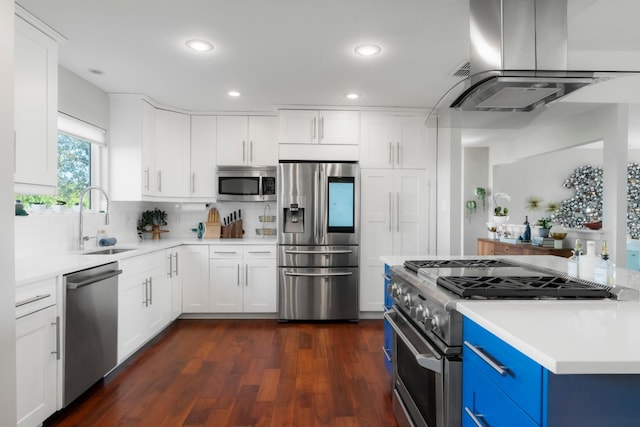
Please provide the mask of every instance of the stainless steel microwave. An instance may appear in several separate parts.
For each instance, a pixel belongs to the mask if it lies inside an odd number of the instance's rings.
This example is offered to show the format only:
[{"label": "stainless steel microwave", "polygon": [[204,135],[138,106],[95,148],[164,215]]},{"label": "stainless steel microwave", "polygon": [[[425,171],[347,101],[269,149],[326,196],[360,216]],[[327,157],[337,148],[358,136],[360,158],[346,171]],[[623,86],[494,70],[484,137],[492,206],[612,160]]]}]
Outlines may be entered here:
[{"label": "stainless steel microwave", "polygon": [[248,166],[219,166],[217,169],[217,200],[222,201],[276,201],[276,180],[277,170],[275,166],[258,167]]}]

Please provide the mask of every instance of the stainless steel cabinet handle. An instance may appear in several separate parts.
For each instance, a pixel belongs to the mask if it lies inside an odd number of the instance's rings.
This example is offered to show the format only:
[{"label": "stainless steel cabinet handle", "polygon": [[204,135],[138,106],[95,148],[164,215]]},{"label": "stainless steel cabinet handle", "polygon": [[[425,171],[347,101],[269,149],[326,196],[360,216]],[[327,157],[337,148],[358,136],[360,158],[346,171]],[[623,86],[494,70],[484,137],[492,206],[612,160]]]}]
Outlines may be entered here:
[{"label": "stainless steel cabinet handle", "polygon": [[347,272],[325,273],[297,273],[293,272],[285,271],[284,275],[291,276],[313,277],[322,277],[343,276],[349,276],[353,274],[352,272]]},{"label": "stainless steel cabinet handle", "polygon": [[389,145],[389,164],[392,165],[393,165],[393,144],[390,140]]},{"label": "stainless steel cabinet handle", "polygon": [[145,190],[149,190],[150,188],[150,171],[148,167],[144,169],[145,177]]},{"label": "stainless steel cabinet handle", "polygon": [[152,277],[150,277],[149,280],[149,305],[152,305],[153,303],[153,286]]},{"label": "stainless steel cabinet handle", "polygon": [[158,176],[158,192],[162,192],[162,179],[161,170],[159,170],[157,174]]},{"label": "stainless steel cabinet handle", "polygon": [[313,129],[312,135],[312,139],[315,140],[316,138],[316,120],[317,120],[314,116],[313,121],[312,129]]},{"label": "stainless steel cabinet handle", "polygon": [[396,194],[396,229],[399,233],[400,229],[400,194],[398,191]]},{"label": "stainless steel cabinet handle", "polygon": [[253,163],[253,142],[254,141],[250,140],[249,145],[249,162]]},{"label": "stainless steel cabinet handle", "polygon": [[385,281],[391,281],[392,279],[392,277],[388,275],[383,273],[382,276],[383,277]]},{"label": "stainless steel cabinet handle", "polygon": [[195,175],[196,175],[194,171],[192,174],[192,193],[193,195],[196,191],[195,186]]},{"label": "stainless steel cabinet handle", "polygon": [[325,139],[324,138],[324,117],[321,117],[320,119],[319,140]]},{"label": "stainless steel cabinet handle", "polygon": [[244,139],[242,142],[243,150],[242,161],[245,162],[246,154],[246,149],[245,144],[246,146],[246,142]]},{"label": "stainless steel cabinet handle", "polygon": [[389,192],[389,230],[391,233],[392,229],[392,222],[393,218],[392,217],[392,213],[393,199],[392,192]]},{"label": "stainless steel cabinet handle", "polygon": [[60,360],[60,317],[56,315],[56,319],[55,322],[51,323],[52,326],[55,326],[56,330],[56,344],[55,351],[52,351],[51,354],[55,354],[57,360]]},{"label": "stainless steel cabinet handle", "polygon": [[238,252],[236,251],[214,251],[215,254],[235,254]]},{"label": "stainless steel cabinet handle", "polygon": [[249,276],[248,275],[248,264],[245,264],[245,275],[244,279],[245,283],[245,287],[248,287]]},{"label": "stainless steel cabinet handle", "polygon": [[477,427],[485,427],[485,424],[479,419],[483,417],[483,415],[479,414],[475,414],[470,408],[466,407],[464,408],[466,413]]},{"label": "stainless steel cabinet handle", "polygon": [[39,301],[43,299],[45,299],[51,296],[51,294],[45,294],[43,295],[39,295],[17,302],[15,305],[16,308],[27,304]]},{"label": "stainless steel cabinet handle", "polygon": [[144,285],[145,295],[144,299],[142,303],[145,307],[148,307],[148,299],[149,301],[148,292],[148,278],[146,278],[143,283]]},{"label": "stainless steel cabinet handle", "polygon": [[400,143],[398,142],[397,141],[396,146],[397,149],[396,162],[399,166],[400,164]]},{"label": "stainless steel cabinet handle", "polygon": [[[248,251],[249,254],[270,254],[273,252],[271,251]],[[288,251],[287,253],[289,253]]]},{"label": "stainless steel cabinet handle", "polygon": [[[331,250],[325,251],[303,250],[285,250],[286,255],[287,254],[317,254],[321,255],[338,254],[344,254],[353,253],[353,251],[351,250]],[[269,253],[271,252],[267,252],[265,253]]]},{"label": "stainless steel cabinet handle", "polygon": [[382,348],[384,355],[388,362],[391,362],[392,360],[391,353],[391,349],[388,349],[383,346]]},{"label": "stainless steel cabinet handle", "polygon": [[237,285],[239,288],[240,284],[240,264],[237,264]]},{"label": "stainless steel cabinet handle", "polygon": [[167,275],[170,278],[172,278],[173,268],[173,258],[172,254],[169,254],[168,258],[169,262],[169,267]]},{"label": "stainless steel cabinet handle", "polygon": [[179,255],[176,251],[175,258],[175,268],[174,272],[175,276],[177,276],[179,275],[178,268],[178,263],[179,265],[178,259],[178,255]]},{"label": "stainless steel cabinet handle", "polygon": [[508,368],[504,366],[497,364],[490,356],[486,354],[482,347],[476,346],[465,340],[463,344],[479,357],[492,368],[501,376],[506,376]]}]

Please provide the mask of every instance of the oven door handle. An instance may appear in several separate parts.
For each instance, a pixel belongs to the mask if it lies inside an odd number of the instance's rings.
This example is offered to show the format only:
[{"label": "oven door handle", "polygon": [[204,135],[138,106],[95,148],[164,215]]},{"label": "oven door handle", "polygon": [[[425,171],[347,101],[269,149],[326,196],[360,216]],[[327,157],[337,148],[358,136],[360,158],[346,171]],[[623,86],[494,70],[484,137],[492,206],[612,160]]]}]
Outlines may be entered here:
[{"label": "oven door handle", "polygon": [[341,276],[349,276],[353,274],[352,272],[345,272],[323,273],[298,273],[287,271],[283,272],[287,276],[293,276],[314,277],[320,277]]},{"label": "oven door handle", "polygon": [[415,358],[417,363],[424,368],[437,373],[442,374],[442,362],[441,358],[436,357],[437,352],[426,340],[422,340],[423,342],[428,348],[431,354],[423,354],[418,351],[401,329],[397,322],[393,319],[392,314],[396,313],[395,310],[390,310],[384,313],[384,317],[392,327],[398,338],[400,338],[412,353]]}]

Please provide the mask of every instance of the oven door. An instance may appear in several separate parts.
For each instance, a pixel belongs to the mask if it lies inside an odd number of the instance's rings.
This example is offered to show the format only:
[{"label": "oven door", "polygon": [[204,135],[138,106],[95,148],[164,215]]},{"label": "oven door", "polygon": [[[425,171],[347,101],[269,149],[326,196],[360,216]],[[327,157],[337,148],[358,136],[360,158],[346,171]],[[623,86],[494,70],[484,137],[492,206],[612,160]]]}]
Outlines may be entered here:
[{"label": "oven door", "polygon": [[460,359],[450,359],[441,354],[401,313],[394,308],[383,315],[393,329],[393,391],[392,396],[394,413],[400,426],[437,427],[459,427],[461,423],[461,378],[462,364]]}]

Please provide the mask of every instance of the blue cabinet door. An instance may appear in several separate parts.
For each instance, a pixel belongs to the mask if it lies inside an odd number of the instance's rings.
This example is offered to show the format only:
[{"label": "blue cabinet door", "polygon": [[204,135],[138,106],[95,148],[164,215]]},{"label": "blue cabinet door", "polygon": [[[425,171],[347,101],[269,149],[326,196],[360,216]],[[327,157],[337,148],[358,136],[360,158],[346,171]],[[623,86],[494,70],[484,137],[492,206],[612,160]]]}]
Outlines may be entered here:
[{"label": "blue cabinet door", "polygon": [[[392,326],[384,319],[384,330],[383,347],[385,360],[384,360],[386,368],[390,375],[392,375]],[[390,265],[385,264],[384,269],[384,299],[385,311],[391,309],[393,302],[388,290],[391,283],[391,276]]]}]

